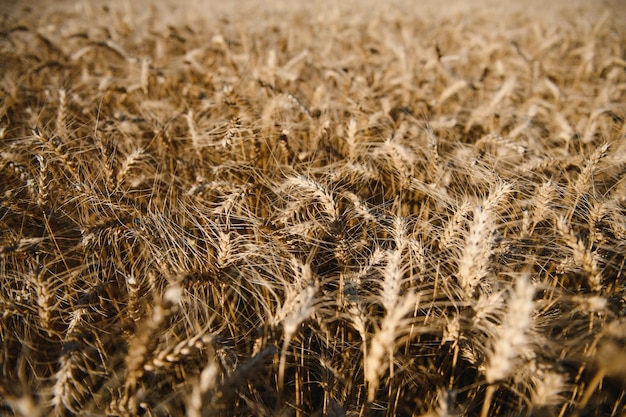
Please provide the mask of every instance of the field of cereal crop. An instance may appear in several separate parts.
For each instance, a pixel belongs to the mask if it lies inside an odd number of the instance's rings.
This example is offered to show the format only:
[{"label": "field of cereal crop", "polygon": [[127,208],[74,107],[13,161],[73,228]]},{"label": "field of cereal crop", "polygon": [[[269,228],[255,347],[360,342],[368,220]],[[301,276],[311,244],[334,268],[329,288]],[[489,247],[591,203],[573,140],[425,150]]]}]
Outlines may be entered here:
[{"label": "field of cereal crop", "polygon": [[616,2],[478,2],[329,2],[186,2],[62,1],[53,4],[15,0],[0,7],[0,416],[354,416],[623,416],[626,411],[626,37],[626,8]]}]

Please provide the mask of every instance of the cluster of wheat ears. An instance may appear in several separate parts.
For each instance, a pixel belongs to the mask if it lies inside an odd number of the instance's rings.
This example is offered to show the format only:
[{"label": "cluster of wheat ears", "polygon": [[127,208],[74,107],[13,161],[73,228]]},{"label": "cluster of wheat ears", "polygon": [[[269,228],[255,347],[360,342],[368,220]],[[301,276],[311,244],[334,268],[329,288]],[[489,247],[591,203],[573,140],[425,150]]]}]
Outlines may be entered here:
[{"label": "cluster of wheat ears", "polygon": [[626,249],[626,30],[612,15],[563,14],[558,21],[514,15],[503,21],[486,12],[430,19],[392,10],[387,13],[352,13],[333,8],[269,16],[250,14],[243,19],[223,18],[204,24],[163,25],[160,10],[88,7],[43,14],[36,8],[19,11],[21,18],[4,19],[0,42],[0,414],[28,416],[520,416],[620,416],[626,411],[626,321],[624,264]]}]

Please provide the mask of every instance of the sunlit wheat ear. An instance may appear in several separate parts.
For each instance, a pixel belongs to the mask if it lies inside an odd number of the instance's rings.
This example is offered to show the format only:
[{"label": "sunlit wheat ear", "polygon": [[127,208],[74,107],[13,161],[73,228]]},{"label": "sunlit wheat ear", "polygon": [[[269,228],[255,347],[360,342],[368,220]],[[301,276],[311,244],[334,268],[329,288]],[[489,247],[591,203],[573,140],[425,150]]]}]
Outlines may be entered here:
[{"label": "sunlit wheat ear", "polygon": [[565,397],[568,387],[564,375],[552,370],[548,370],[538,369],[531,378],[532,385],[531,398],[532,407],[539,410],[556,405],[561,404]]},{"label": "sunlit wheat ear", "polygon": [[384,141],[380,146],[375,149],[374,154],[375,158],[381,161],[381,163],[387,165],[401,175],[411,175],[414,164],[415,166],[416,154],[403,140],[403,138],[406,133],[407,127],[406,123],[403,122],[393,136]]},{"label": "sunlit wheat ear", "polygon": [[145,371],[154,372],[167,367],[182,362],[186,357],[190,357],[207,347],[213,341],[214,337],[210,334],[206,334],[206,329],[203,329],[174,345],[163,346],[157,351],[153,352],[152,356],[143,366]]},{"label": "sunlit wheat ear", "polygon": [[477,285],[484,280],[488,273],[489,258],[491,255],[491,229],[492,213],[482,207],[475,207],[469,233],[463,247],[461,258],[459,262],[458,273],[461,287],[465,292],[468,297],[471,297]]},{"label": "sunlit wheat ear", "polygon": [[0,171],[3,171],[3,178],[9,178],[12,176],[18,179],[24,183],[31,194],[35,194],[34,182],[24,162],[18,154],[10,152],[0,152]]},{"label": "sunlit wheat ear", "polygon": [[[367,325],[368,321],[365,308],[357,297],[349,297],[347,302],[348,306],[347,311],[351,325],[359,334],[363,343],[364,357],[367,357]],[[346,285],[349,291],[356,291],[350,289],[351,285]]]},{"label": "sunlit wheat ear", "polygon": [[529,274],[524,274],[515,280],[515,286],[510,291],[506,311],[501,321],[493,333],[485,370],[485,378],[488,386],[481,414],[482,417],[488,417],[491,400],[496,388],[495,383],[511,377],[517,369],[519,361],[533,356],[532,345],[537,340],[532,340],[530,331],[533,329],[534,323],[533,315],[534,311],[534,301],[535,289],[530,280]]},{"label": "sunlit wheat ear", "polygon": [[607,221],[612,232],[618,241],[626,241],[626,225],[623,221],[623,217],[621,214],[621,208],[619,202],[612,200],[606,203],[608,212]]},{"label": "sunlit wheat ear", "polygon": [[416,309],[416,303],[419,303],[420,295],[413,293],[407,293],[402,296],[393,307],[392,309],[388,311],[373,336],[370,343],[367,355],[364,360],[364,377],[367,388],[367,397],[370,402],[374,401],[380,383],[380,379],[383,375],[393,364],[394,348],[396,345],[396,340],[410,327],[405,316]]},{"label": "sunlit wheat ear", "polygon": [[590,233],[589,236],[589,241],[590,245],[607,244],[607,234],[602,229],[602,223],[610,220],[611,216],[612,204],[605,200],[597,200],[594,198],[590,203],[589,212],[587,218]]},{"label": "sunlit wheat ear", "polygon": [[187,417],[203,417],[202,411],[205,406],[204,401],[204,396],[216,386],[219,375],[219,370],[216,361],[212,359],[210,359],[201,372],[199,381],[193,387],[187,406]]},{"label": "sunlit wheat ear", "polygon": [[427,178],[430,183],[440,183],[443,177],[443,172],[444,174],[442,159],[438,151],[438,138],[430,131],[426,131],[427,137],[426,149],[428,161],[427,170]]},{"label": "sunlit wheat ear", "polygon": [[532,212],[531,231],[532,232],[538,223],[550,217],[552,203],[556,193],[555,186],[552,180],[548,180],[538,187],[536,197],[532,200],[536,202]]},{"label": "sunlit wheat ear", "polygon": [[[44,409],[35,399],[29,392],[23,392],[18,396],[12,394],[6,391],[5,387],[0,388],[0,393],[3,397],[3,405],[8,407],[16,417],[41,417],[46,415]],[[24,389],[20,387],[16,390]]]},{"label": "sunlit wheat ear", "polygon": [[143,94],[147,95],[149,91],[150,73],[150,67],[152,62],[150,58],[145,58],[141,60],[140,84]]},{"label": "sunlit wheat ear", "polygon": [[363,181],[374,181],[380,179],[380,172],[373,166],[366,163],[361,163],[349,161],[341,165],[340,169],[335,170],[331,175],[330,179],[335,182],[345,181],[351,183],[358,184],[360,187],[363,183]]},{"label": "sunlit wheat ear", "polygon": [[85,368],[85,358],[80,349],[86,348],[81,344],[79,339],[81,335],[82,329],[87,319],[87,308],[81,307],[72,312],[70,321],[66,330],[66,336],[64,341],[69,349],[59,359],[58,368],[54,375],[54,383],[51,388],[51,394],[50,405],[55,416],[65,416],[68,410],[74,413],[79,413],[82,408],[82,402],[90,390],[82,379],[81,373]]},{"label": "sunlit wheat ear", "polygon": [[110,143],[105,143],[99,135],[95,135],[94,140],[96,148],[99,152],[99,158],[100,162],[99,166],[100,166],[104,175],[105,183],[109,190],[113,190],[116,186],[114,169],[113,168],[115,157],[114,158],[115,150],[108,144]]},{"label": "sunlit wheat ear", "polygon": [[50,152],[59,160],[61,168],[69,174],[72,181],[74,181],[74,185],[79,191],[83,189],[83,184],[81,183],[81,179],[76,169],[74,162],[63,148],[63,144],[61,138],[57,137],[53,138],[42,132],[37,128],[35,128],[31,131],[34,138],[38,139],[44,146]]},{"label": "sunlit wheat ear", "polygon": [[455,211],[453,215],[452,215],[440,236],[439,243],[442,248],[449,248],[456,243],[460,236],[468,214],[472,209],[472,204],[468,201],[463,201]]},{"label": "sunlit wheat ear", "polygon": [[56,122],[56,134],[62,137],[66,136],[67,113],[67,109],[66,90],[61,88],[58,92],[59,96],[58,103],[57,117]]},{"label": "sunlit wheat ear", "polygon": [[48,202],[50,181],[48,167],[46,159],[42,155],[37,155],[36,157],[39,164],[39,176],[37,198],[37,205],[40,207],[44,207]]},{"label": "sunlit wheat ear", "polygon": [[404,326],[405,316],[414,309],[420,297],[411,291],[403,294],[403,284],[406,279],[403,252],[408,246],[407,227],[406,220],[400,216],[394,216],[391,233],[396,247],[387,251],[385,257],[386,263],[382,271],[381,290],[379,296],[381,303],[385,310],[385,315],[372,338],[368,349],[364,353],[364,375],[368,391],[368,401],[373,401],[380,382],[380,378],[386,370],[390,368],[393,375],[393,351],[396,339],[406,330]]},{"label": "sunlit wheat ear", "polygon": [[80,413],[80,404],[88,392],[87,387],[83,386],[82,383],[76,375],[79,371],[81,364],[80,353],[73,351],[61,357],[59,361],[59,368],[55,374],[55,383],[52,389],[52,403],[53,411],[55,416],[64,416],[68,410],[74,413]]},{"label": "sunlit wheat ear", "polygon": [[456,80],[444,89],[440,95],[437,100],[437,105],[440,106],[447,100],[468,86],[467,81],[463,80]]},{"label": "sunlit wheat ear", "polygon": [[121,398],[114,398],[109,406],[110,410],[123,410],[132,412],[138,405],[134,396],[137,384],[146,371],[145,367],[151,358],[155,347],[158,342],[158,333],[166,324],[168,319],[178,308],[182,292],[180,283],[175,283],[167,288],[162,298],[156,302],[152,314],[141,327],[139,333],[134,336],[130,342],[128,352],[125,359],[126,365],[126,375]]},{"label": "sunlit wheat ear", "polygon": [[284,376],[286,364],[286,354],[292,339],[295,335],[301,323],[309,317],[315,310],[315,305],[317,290],[317,283],[314,281],[310,265],[304,264],[292,257],[291,262],[292,269],[295,273],[294,282],[285,281],[285,299],[283,303],[277,310],[271,321],[271,325],[276,325],[281,324],[283,328],[283,344],[280,356],[278,375],[278,388],[281,392],[284,387]]},{"label": "sunlit wheat ear", "polygon": [[605,143],[597,148],[589,158],[586,163],[579,175],[574,185],[574,190],[580,194],[586,191],[593,176],[597,172],[599,163],[607,156],[609,147],[609,143]]},{"label": "sunlit wheat ear", "polygon": [[138,321],[140,318],[140,304],[142,300],[142,292],[141,283],[138,278],[133,273],[129,273],[126,278],[126,284],[128,295],[128,314],[133,321]]},{"label": "sunlit wheat ear", "polygon": [[527,275],[523,275],[517,279],[508,300],[506,313],[495,334],[485,373],[486,381],[492,383],[509,377],[515,371],[515,361],[519,358],[527,355],[530,340],[528,332],[533,326],[534,299],[535,289]]},{"label": "sunlit wheat ear", "polygon": [[376,218],[373,213],[370,207],[357,195],[349,191],[342,191],[341,196],[349,200],[353,205],[354,210],[357,215],[361,217],[364,221],[369,222],[375,222]]},{"label": "sunlit wheat ear", "polygon": [[500,183],[492,190],[487,198],[474,208],[473,219],[469,227],[469,231],[463,243],[457,271],[459,283],[468,298],[473,297],[475,288],[489,275],[489,260],[493,253],[494,235],[497,230],[498,207],[511,189],[509,184]]},{"label": "sunlit wheat ear", "polygon": [[299,175],[294,177],[289,177],[281,184],[280,189],[283,190],[289,190],[294,196],[302,195],[304,201],[311,201],[311,200],[320,202],[324,211],[332,220],[336,220],[340,214],[333,194],[329,191],[319,182],[305,175]]},{"label": "sunlit wheat ear", "polygon": [[144,156],[144,149],[138,148],[131,152],[127,156],[122,163],[117,173],[116,177],[116,183],[119,187],[129,175],[129,174],[141,161]]},{"label": "sunlit wheat ear", "polygon": [[348,124],[347,133],[345,137],[345,142],[347,146],[347,155],[348,159],[354,159],[357,153],[357,149],[356,136],[358,128],[356,119],[351,118]]},{"label": "sunlit wheat ear", "polygon": [[45,276],[45,271],[44,266],[36,265],[31,266],[32,271],[29,275],[30,283],[35,289],[37,308],[40,319],[42,330],[45,330],[49,336],[53,336],[56,332],[52,329],[52,322],[53,318],[52,314],[56,309],[59,303],[54,285],[54,278]]},{"label": "sunlit wheat ear", "polygon": [[392,311],[395,307],[401,295],[404,273],[404,269],[402,253],[402,248],[401,248],[388,251],[386,258],[387,264],[383,271],[383,279],[381,283],[381,292],[380,296],[382,304],[386,311]]},{"label": "sunlit wheat ear", "polygon": [[197,154],[200,156],[203,143],[194,118],[194,114],[192,110],[189,110],[186,115],[186,120],[189,133],[191,140],[192,147]]},{"label": "sunlit wheat ear", "polygon": [[501,87],[492,97],[488,104],[480,107],[473,111],[471,116],[465,127],[465,133],[469,132],[474,125],[483,125],[489,117],[491,117],[500,103],[511,95],[516,87],[517,81],[515,76],[512,76],[503,83]]},{"label": "sunlit wheat ear", "polygon": [[556,226],[559,233],[565,242],[565,246],[571,252],[573,262],[576,268],[580,268],[587,273],[587,281],[593,291],[601,291],[603,284],[602,272],[600,266],[600,258],[596,250],[593,249],[581,239],[576,236],[573,230],[571,230],[565,217],[559,217],[556,221]]}]

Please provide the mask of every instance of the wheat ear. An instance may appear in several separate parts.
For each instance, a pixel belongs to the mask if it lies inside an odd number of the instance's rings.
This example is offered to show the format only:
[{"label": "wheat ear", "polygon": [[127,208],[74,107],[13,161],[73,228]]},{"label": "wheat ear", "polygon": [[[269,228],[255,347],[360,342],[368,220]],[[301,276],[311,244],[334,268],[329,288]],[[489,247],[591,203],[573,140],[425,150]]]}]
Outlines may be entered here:
[{"label": "wheat ear", "polygon": [[162,298],[157,303],[154,308],[152,315],[147,319],[141,331],[131,341],[129,350],[125,358],[127,371],[124,383],[124,392],[121,398],[114,398],[109,406],[111,410],[117,410],[132,411],[137,407],[136,399],[133,395],[136,389],[137,384],[146,371],[146,366],[153,354],[154,347],[158,341],[157,337],[161,329],[167,324],[167,320],[178,308],[182,292],[179,281],[167,288]]},{"label": "wheat ear", "polygon": [[116,176],[116,183],[119,187],[131,170],[139,164],[144,155],[144,149],[138,148],[133,151],[126,157],[121,166]]},{"label": "wheat ear", "polygon": [[61,162],[62,167],[71,175],[73,181],[75,181],[74,186],[79,190],[83,190],[83,185],[74,163],[67,152],[63,148],[63,143],[59,137],[51,138],[42,132],[37,127],[32,130],[32,135],[42,143],[47,148],[58,157]]},{"label": "wheat ear", "polygon": [[61,88],[58,92],[59,96],[59,101],[57,113],[56,126],[56,134],[62,137],[66,136],[66,127],[67,109],[66,90]]},{"label": "wheat ear", "polygon": [[596,172],[598,170],[598,166],[601,160],[607,156],[609,145],[610,144],[606,143],[597,148],[589,158],[587,162],[580,173],[574,185],[574,189],[580,194],[584,192],[589,184],[590,180]]},{"label": "wheat ear", "polygon": [[190,109],[186,115],[186,119],[187,125],[191,139],[192,146],[197,155],[201,157],[201,147],[202,149],[201,137],[196,124],[194,120],[194,113]]},{"label": "wheat ear", "polygon": [[71,313],[71,319],[66,330],[66,336],[64,341],[68,349],[59,359],[59,367],[56,372],[52,392],[51,404],[55,416],[64,416],[68,410],[74,413],[79,413],[82,406],[82,401],[87,393],[88,389],[83,382],[78,380],[77,374],[81,372],[83,355],[75,346],[80,346],[80,336],[86,320],[87,308],[81,307]]},{"label": "wheat ear", "polygon": [[56,288],[53,287],[54,282],[52,277],[45,277],[45,266],[35,264],[31,266],[31,270],[29,276],[31,283],[35,289],[37,304],[37,308],[43,330],[45,330],[49,336],[53,336],[55,332],[52,327],[52,322],[53,318],[51,313],[55,310],[58,303],[57,299]]},{"label": "wheat ear", "polygon": [[347,132],[345,139],[345,144],[346,142],[348,150],[347,153],[348,159],[352,160],[356,157],[357,147],[356,136],[358,127],[357,126],[357,120],[352,117],[348,123],[348,127]]},{"label": "wheat ear", "polygon": [[559,217],[556,222],[557,229],[559,233],[565,241],[566,245],[572,252],[574,264],[584,270],[588,274],[587,279],[590,286],[594,291],[600,291],[602,287],[603,276],[600,266],[600,261],[597,250],[592,250],[591,245],[587,245],[583,240],[578,238],[574,232],[568,225],[566,217]]},{"label": "wheat ear", "polygon": [[204,398],[206,394],[215,388],[219,374],[219,370],[216,362],[214,359],[210,359],[203,369],[200,376],[198,383],[193,386],[192,392],[189,398],[187,408],[187,417],[203,417],[202,411],[204,404]]},{"label": "wheat ear", "polygon": [[490,405],[496,387],[495,383],[510,377],[515,372],[517,360],[521,357],[528,356],[529,336],[528,332],[533,326],[534,301],[535,289],[530,280],[529,276],[525,274],[518,278],[514,289],[512,289],[508,301],[506,314],[494,333],[492,345],[489,352],[488,361],[485,371],[486,382],[489,384],[480,417],[488,417]]},{"label": "wheat ear", "polygon": [[275,324],[281,323],[284,331],[283,340],[283,344],[280,356],[278,375],[278,389],[282,392],[284,385],[284,376],[286,364],[286,354],[289,346],[301,323],[309,317],[314,311],[314,307],[317,290],[317,285],[313,282],[310,265],[304,264],[292,257],[291,264],[296,276],[294,284],[286,283],[286,294],[284,302],[277,311],[272,321]]},{"label": "wheat ear", "polygon": [[[380,382],[380,378],[383,374],[393,363],[393,349],[396,344],[396,340],[401,334],[403,329],[407,328],[406,323],[403,319],[406,315],[416,309],[416,304],[419,303],[419,295],[414,293],[406,293],[393,307],[384,317],[379,327],[372,338],[368,352],[364,364],[364,377],[367,388],[367,397],[369,402],[374,401]],[[384,360],[385,354],[389,359],[389,363]]]},{"label": "wheat ear", "polygon": [[499,183],[492,191],[487,198],[483,200],[482,204],[475,207],[473,214],[474,215],[460,258],[458,268],[458,276],[459,282],[467,297],[469,298],[473,297],[475,288],[489,275],[489,260],[493,252],[493,235],[496,230],[497,225],[495,221],[497,213],[496,209],[505,196],[511,189],[510,185]]},{"label": "wheat ear", "polygon": [[36,155],[37,160],[39,164],[39,177],[37,199],[37,204],[40,208],[45,206],[47,204],[49,195],[49,188],[50,182],[48,178],[48,166],[46,161],[44,157],[40,155]]}]

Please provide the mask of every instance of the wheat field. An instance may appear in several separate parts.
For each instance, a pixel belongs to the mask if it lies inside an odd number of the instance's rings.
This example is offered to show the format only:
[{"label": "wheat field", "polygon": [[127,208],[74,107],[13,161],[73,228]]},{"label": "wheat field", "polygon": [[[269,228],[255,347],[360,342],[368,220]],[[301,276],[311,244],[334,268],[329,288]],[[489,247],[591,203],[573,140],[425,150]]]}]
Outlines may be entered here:
[{"label": "wheat field", "polygon": [[174,3],[113,2],[3,3],[0,47],[0,416],[353,416],[626,416],[626,124],[626,14],[618,2],[529,3],[506,7],[484,1],[481,5],[397,2],[232,3],[196,1],[178,9]]}]

